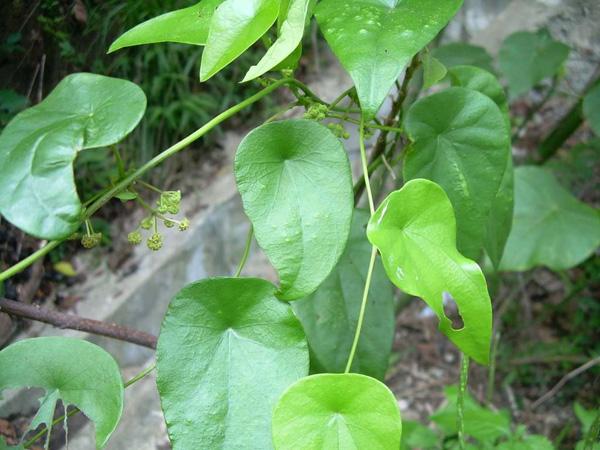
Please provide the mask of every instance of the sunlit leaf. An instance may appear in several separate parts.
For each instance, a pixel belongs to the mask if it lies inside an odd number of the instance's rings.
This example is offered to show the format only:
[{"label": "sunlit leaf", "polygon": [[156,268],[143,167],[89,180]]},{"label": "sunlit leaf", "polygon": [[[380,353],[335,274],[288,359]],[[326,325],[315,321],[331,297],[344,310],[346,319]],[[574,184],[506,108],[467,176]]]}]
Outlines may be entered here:
[{"label": "sunlit leaf", "polygon": [[[313,370],[332,373],[344,371],[356,328],[371,251],[371,246],[366,238],[365,231],[369,216],[368,212],[363,210],[355,210],[351,232],[346,248],[337,265],[329,276],[311,296],[293,303],[293,307],[304,327],[312,353],[311,363]],[[383,379],[388,366],[395,326],[392,287],[379,261],[377,261],[372,278],[364,324],[351,371]]]},{"label": "sunlit leaf", "polygon": [[311,0],[291,0],[286,18],[282,23],[278,38],[268,50],[258,64],[250,68],[243,81],[248,81],[256,78],[271,70],[283,61],[297,49],[301,42],[310,5]]},{"label": "sunlit leaf", "polygon": [[294,384],[283,395],[276,406],[273,416],[273,440],[276,450],[308,450],[341,449],[398,450],[400,445],[402,426],[396,399],[390,390],[381,382],[363,375],[355,374],[321,374],[302,379]]},{"label": "sunlit leaf", "polygon": [[171,42],[198,45],[205,45],[207,40],[210,22],[216,8],[221,4],[224,0],[203,0],[193,6],[169,12],[146,21],[129,30],[118,38],[109,48],[109,53],[116,51],[125,47],[164,42]]},{"label": "sunlit leaf", "polygon": [[350,228],[353,208],[352,181],[349,162],[341,142],[325,127],[313,121],[303,120],[289,120],[266,124],[252,131],[241,143],[237,152],[234,169],[237,183],[246,213],[253,223],[258,244],[262,247],[279,274],[281,284],[280,299],[295,300],[310,294],[323,282],[337,263],[345,247]]},{"label": "sunlit leaf", "polygon": [[406,179],[427,178],[441,185],[449,196],[455,211],[458,230],[457,238],[459,251],[471,259],[478,259],[488,239],[487,229],[491,211],[500,189],[510,156],[510,139],[505,117],[497,106],[489,97],[476,91],[459,87],[453,87],[417,101],[409,110],[405,122],[405,128],[413,143],[406,152],[404,174]]},{"label": "sunlit leaf", "polygon": [[522,271],[539,266],[545,266],[555,270],[563,270],[573,267],[582,262],[594,252],[600,244],[600,214],[594,209],[579,201],[563,188],[558,183],[551,173],[539,167],[524,166],[515,169],[515,213],[512,228],[501,264],[501,270]]},{"label": "sunlit leaf", "polygon": [[58,239],[66,237],[78,229],[80,223],[82,206],[76,190],[73,171],[73,163],[79,151],[111,145],[119,141],[133,130],[142,117],[146,106],[146,97],[139,87],[128,81],[85,73],[66,76],[43,102],[20,113],[9,123],[0,136],[0,213],[9,221],[29,234],[46,239]]},{"label": "sunlit leaf", "polygon": [[590,90],[584,98],[583,103],[583,112],[585,116],[588,121],[590,126],[599,137],[600,135],[600,82],[595,87]]},{"label": "sunlit leaf", "polygon": [[225,0],[217,9],[212,18],[205,50],[202,56],[200,75],[200,81],[206,81],[238,57],[262,36],[267,32],[277,19],[280,5],[278,0]]},{"label": "sunlit leaf", "polygon": [[[380,251],[385,269],[392,282],[406,293],[422,298],[438,316],[440,330],[465,353],[482,364],[488,363],[492,316],[491,305],[484,276],[477,264],[461,255],[456,248],[456,224],[451,203],[443,189],[431,181],[419,179],[410,181],[401,189],[390,194],[379,207],[371,219],[367,231],[368,238]],[[454,328],[452,322],[444,313],[444,301],[455,300],[463,323],[462,327]]]},{"label": "sunlit leaf", "polygon": [[271,418],[273,408],[278,398],[287,387],[308,373],[308,348],[302,328],[288,304],[281,302],[274,297],[276,287],[264,280],[241,278],[215,278],[190,284],[178,293],[171,302],[161,328],[157,351],[157,384],[173,450],[254,448],[267,450],[271,448]]},{"label": "sunlit leaf", "polygon": [[499,65],[504,75],[508,80],[510,96],[514,98],[528,91],[544,79],[556,75],[569,55],[569,47],[562,43],[554,40],[547,31],[543,29],[536,32],[520,31],[509,36],[504,42],[499,54]]},{"label": "sunlit leaf", "polygon": [[375,115],[394,84],[412,57],[431,41],[456,13],[462,4],[462,0],[323,0],[318,5],[315,13],[322,32],[333,51],[353,79],[364,115],[370,117]]},{"label": "sunlit leaf", "polygon": [[476,66],[492,73],[494,72],[492,56],[482,47],[462,42],[454,42],[433,49],[431,54],[448,68],[460,65]]},{"label": "sunlit leaf", "polygon": [[31,430],[42,424],[51,426],[57,401],[61,399],[65,407],[72,405],[77,407],[94,423],[96,431],[96,444],[98,448],[104,447],[119,422],[123,407],[123,384],[117,364],[109,354],[99,347],[86,341],[61,337],[45,337],[19,341],[0,351],[0,391],[8,388],[25,387],[36,387],[45,389],[46,393],[38,413],[32,422]]}]

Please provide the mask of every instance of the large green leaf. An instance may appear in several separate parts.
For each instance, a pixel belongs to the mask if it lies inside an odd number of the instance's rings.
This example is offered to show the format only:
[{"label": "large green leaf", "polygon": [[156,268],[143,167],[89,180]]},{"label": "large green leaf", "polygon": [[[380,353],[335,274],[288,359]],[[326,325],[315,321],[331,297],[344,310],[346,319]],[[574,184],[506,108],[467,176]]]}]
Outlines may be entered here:
[{"label": "large green leaf", "polygon": [[599,137],[600,135],[600,82],[595,87],[590,90],[584,98],[583,103],[583,112],[585,116],[588,121],[590,126]]},{"label": "large green leaf", "polygon": [[73,233],[79,226],[82,206],[76,190],[72,164],[80,150],[107,146],[116,143],[132,131],[142,117],[146,106],[146,99],[142,90],[132,82],[86,73],[66,76],[43,102],[18,114],[7,126],[0,137],[0,212],[6,219],[29,234],[46,239],[61,239]]},{"label": "large green leaf", "polygon": [[308,373],[308,350],[304,334],[289,305],[274,298],[275,287],[265,280],[240,278],[219,278],[205,280],[188,285],[173,298],[163,322],[157,348],[158,388],[171,442],[174,450],[209,449],[272,448],[270,432],[272,410],[279,396],[291,384]]},{"label": "large green leaf", "polygon": [[266,124],[252,131],[239,146],[235,160],[235,175],[246,213],[253,223],[257,240],[278,272],[281,284],[280,298],[291,300],[302,298],[313,292],[325,279],[337,263],[344,250],[350,229],[353,207],[352,184],[349,161],[341,143],[327,128],[313,121],[303,120],[290,120]]},{"label": "large green leaf", "polygon": [[207,41],[209,26],[215,10],[224,0],[203,0],[193,6],[169,12],[146,21],[129,30],[118,38],[109,48],[109,53],[116,51],[125,47],[164,42],[171,42],[198,45],[205,45]]},{"label": "large green leaf", "polygon": [[363,449],[376,450],[399,450],[402,427],[400,415],[395,397],[385,385],[374,379],[360,374],[321,374],[305,378],[292,385],[283,395],[276,406],[273,416],[273,439],[276,450],[319,450],[330,449],[359,450]]},{"label": "large green leaf", "polygon": [[562,43],[554,40],[546,30],[542,29],[536,32],[520,31],[509,36],[504,42],[499,54],[499,65],[504,75],[508,80],[510,96],[514,98],[528,91],[544,79],[556,75],[569,55],[569,47]]},{"label": "large green leaf", "polygon": [[[371,252],[371,246],[365,237],[365,228],[370,216],[366,210],[355,210],[350,236],[345,250],[337,265],[329,276],[312,295],[304,299],[294,302],[293,307],[304,327],[312,353],[311,364],[314,370],[321,372],[343,372],[346,364],[356,329]],[[388,366],[388,362],[394,335],[395,323],[392,287],[380,263],[377,262],[373,273],[365,319],[356,354],[353,362],[352,371],[383,379]]]},{"label": "large green leaf", "polygon": [[459,251],[469,258],[478,259],[482,249],[489,241],[487,226],[494,201],[498,195],[510,156],[510,138],[504,116],[498,107],[489,97],[476,91],[460,87],[453,87],[417,101],[409,110],[405,122],[405,128],[413,143],[406,152],[404,175],[406,179],[426,178],[436,182],[444,188],[454,207],[458,229],[457,239]]},{"label": "large green leaf", "polygon": [[456,13],[462,4],[462,0],[323,0],[317,5],[316,14],[321,30],[333,51],[354,81],[364,115],[368,117],[375,115],[394,84],[412,57],[431,41]]},{"label": "large green leaf", "polygon": [[206,81],[238,57],[262,36],[277,20],[280,5],[278,0],[225,0],[217,9],[212,18],[208,38],[201,62],[200,77],[201,81]]},{"label": "large green leaf", "polygon": [[250,68],[243,80],[245,82],[256,78],[271,70],[283,61],[297,49],[301,42],[304,31],[311,0],[291,0],[286,18],[282,23],[278,38],[268,50],[258,64]]},{"label": "large green leaf", "polygon": [[431,54],[449,68],[460,65],[476,66],[492,73],[494,72],[492,56],[482,47],[466,43],[458,42],[454,42],[433,49]]},{"label": "large green leaf", "polygon": [[117,364],[109,354],[98,346],[82,340],[60,337],[45,337],[19,341],[0,351],[0,391],[8,388],[25,387],[38,387],[46,390],[40,409],[30,426],[32,430],[43,424],[50,426],[53,420],[56,403],[60,398],[65,406],[73,405],[80,409],[94,423],[96,430],[96,443],[98,448],[104,447],[119,422],[123,407],[123,384]]},{"label": "large green leaf", "polygon": [[[511,146],[507,146],[507,162],[500,186],[492,203],[487,224],[487,235],[484,241],[484,247],[487,253],[495,267],[499,266],[512,224],[514,201],[514,173]],[[495,76],[483,69],[472,66],[453,66],[449,71],[452,84],[481,92],[490,98],[497,104],[505,119],[507,133],[511,132],[508,103],[504,90]]]},{"label": "large green leaf", "polygon": [[[456,224],[451,203],[443,189],[429,180],[420,179],[410,181],[401,189],[390,194],[371,218],[367,231],[368,239],[380,250],[386,272],[393,283],[408,294],[420,297],[431,307],[438,317],[440,330],[465,353],[480,363],[488,363],[492,318],[491,304],[484,276],[477,264],[461,255],[456,248]],[[444,301],[450,298],[454,299],[464,326],[459,329],[453,328],[451,320],[444,314]]]},{"label": "large green leaf", "polygon": [[563,188],[558,183],[551,173],[539,167],[525,166],[515,169],[515,212],[512,230],[507,243],[501,266],[501,270],[522,271],[538,266],[546,266],[554,270],[563,270],[573,267],[582,262],[594,252],[600,244],[600,215],[596,210],[579,201]]}]

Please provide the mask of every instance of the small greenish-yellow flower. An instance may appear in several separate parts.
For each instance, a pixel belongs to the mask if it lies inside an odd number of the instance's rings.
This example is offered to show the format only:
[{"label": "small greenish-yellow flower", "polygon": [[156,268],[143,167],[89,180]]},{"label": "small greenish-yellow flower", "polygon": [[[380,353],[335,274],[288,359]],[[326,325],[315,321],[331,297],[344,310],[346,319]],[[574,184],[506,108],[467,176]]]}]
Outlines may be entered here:
[{"label": "small greenish-yellow flower", "polygon": [[189,219],[185,218],[180,222],[179,227],[179,231],[186,231],[189,227],[190,224]]},{"label": "small greenish-yellow flower", "polygon": [[140,225],[142,229],[148,230],[152,227],[154,222],[154,218],[152,216],[148,216],[141,221]]},{"label": "small greenish-yellow flower", "polygon": [[181,197],[181,191],[164,191],[157,202],[157,209],[159,213],[163,214],[167,213],[172,214],[178,214],[180,209]]},{"label": "small greenish-yellow flower", "polygon": [[84,248],[89,249],[93,248],[99,245],[102,239],[102,233],[97,233],[86,234],[81,237],[81,243]]},{"label": "small greenish-yellow flower", "polygon": [[127,238],[129,243],[133,245],[139,245],[142,241],[142,237],[141,232],[137,230],[129,233]]},{"label": "small greenish-yellow flower", "polygon": [[157,251],[161,249],[163,244],[163,239],[161,234],[159,233],[154,233],[148,238],[147,243],[148,248],[154,251]]},{"label": "small greenish-yellow flower", "polygon": [[172,228],[177,224],[173,221],[165,218],[163,221],[164,225],[168,228]]}]

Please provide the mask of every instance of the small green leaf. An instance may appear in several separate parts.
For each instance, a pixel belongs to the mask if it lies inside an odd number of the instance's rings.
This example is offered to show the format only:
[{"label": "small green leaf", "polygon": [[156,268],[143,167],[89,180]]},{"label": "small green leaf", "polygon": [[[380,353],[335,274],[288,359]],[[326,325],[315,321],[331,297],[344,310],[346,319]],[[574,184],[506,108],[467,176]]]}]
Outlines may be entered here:
[{"label": "small green leaf", "polygon": [[488,241],[487,227],[493,204],[499,193],[510,155],[510,139],[505,117],[494,102],[484,94],[465,88],[453,87],[417,101],[409,110],[405,122],[405,128],[413,143],[406,152],[404,171],[405,179],[425,178],[436,182],[445,189],[455,210],[458,229],[457,241],[460,252],[472,259],[478,259],[484,246]]},{"label": "small green leaf", "polygon": [[334,53],[351,76],[355,84],[363,113],[367,117],[375,116],[390,90],[412,57],[431,41],[456,13],[462,4],[462,0],[323,0],[317,5],[316,16],[321,30]]},{"label": "small green leaf", "polygon": [[[401,189],[390,194],[377,210],[371,219],[367,231],[368,240],[380,250],[387,275],[393,283],[408,294],[420,297],[429,305],[439,318],[439,328],[458,348],[481,364],[488,363],[492,320],[491,304],[484,276],[477,264],[461,255],[456,248],[456,223],[451,203],[443,189],[431,181],[419,179],[410,181]],[[451,320],[444,314],[444,300],[453,299],[458,307],[464,326],[459,329],[453,328]]]},{"label": "small green leaf", "polygon": [[440,61],[435,58],[428,52],[422,59],[423,67],[423,88],[427,89],[431,87],[440,81],[445,77],[447,73],[447,69]]},{"label": "small green leaf", "polygon": [[335,266],[344,250],[350,229],[353,207],[351,171],[349,161],[341,142],[325,127],[313,121],[305,120],[288,120],[266,124],[253,130],[241,143],[236,154],[234,171],[246,214],[253,223],[257,241],[279,273],[281,285],[280,298],[287,300],[295,300],[306,296],[315,291]]},{"label": "small green leaf", "polygon": [[204,280],[187,286],[176,295],[171,302],[161,328],[157,351],[157,384],[173,450],[254,448],[269,450],[272,446],[270,433],[272,411],[277,399],[288,386],[308,373],[308,348],[302,328],[289,306],[274,297],[275,287],[265,280],[240,278],[219,278]]},{"label": "small green leaf", "polygon": [[536,32],[521,31],[510,35],[504,42],[499,54],[499,65],[509,84],[509,90],[511,98],[515,98],[525,93],[535,86],[544,79],[557,74],[569,55],[569,46],[554,40],[547,30],[543,29]]},{"label": "small green leaf", "polygon": [[115,197],[124,202],[132,200],[134,200],[138,197],[137,193],[128,190],[124,190],[115,195]]},{"label": "small green leaf", "polygon": [[282,396],[273,412],[273,440],[276,450],[314,450],[333,449],[356,450],[360,449],[379,450],[399,450],[402,428],[400,415],[395,397],[385,385],[374,379],[360,374],[320,374],[301,379],[289,388]]},{"label": "small green leaf", "polygon": [[277,19],[280,5],[278,0],[225,0],[217,9],[212,18],[208,38],[201,62],[200,81],[206,81],[238,57],[262,36],[267,32]]},{"label": "small green leaf", "polygon": [[123,384],[117,364],[109,354],[99,347],[86,341],[60,337],[45,337],[23,340],[11,345],[0,352],[0,391],[8,388],[25,387],[36,387],[45,389],[47,393],[30,429],[34,429],[42,423],[48,426],[52,423],[54,410],[57,400],[61,399],[65,407],[73,405],[80,409],[94,423],[96,430],[96,444],[98,448],[104,447],[119,422],[123,407]]},{"label": "small green leaf", "polygon": [[436,48],[432,50],[432,55],[449,68],[460,65],[464,65],[475,66],[485,70],[490,73],[494,73],[493,60],[492,56],[482,47],[470,44],[459,42],[454,42]]},{"label": "small green leaf", "polygon": [[433,450],[441,448],[440,442],[440,438],[434,431],[418,422],[404,420],[402,424],[402,442],[399,450],[411,450],[415,449],[428,450]]},{"label": "small green leaf", "polygon": [[[487,224],[487,234],[483,244],[488,255],[495,267],[499,266],[512,224],[514,204],[514,174],[512,154],[510,145],[507,149],[508,156],[506,165],[500,186],[492,203]],[[450,78],[454,86],[459,86],[478,91],[492,99],[497,104],[505,119],[507,133],[511,132],[508,104],[504,90],[494,75],[480,68],[472,66],[455,66],[449,69]]]},{"label": "small green leaf", "polygon": [[600,214],[594,209],[579,201],[557,183],[552,174],[542,168],[530,166],[523,166],[515,169],[515,213],[512,227],[500,268],[509,271],[523,271],[539,266],[546,266],[553,270],[564,270],[575,266],[587,259],[600,245]]},{"label": "small green leaf", "polygon": [[579,402],[575,402],[573,406],[575,415],[581,424],[581,430],[583,435],[587,434],[591,427],[595,418],[600,411],[592,409],[588,410],[583,407]]},{"label": "small green leaf", "polygon": [[600,136],[600,82],[595,87],[590,90],[584,98],[583,103],[583,112],[590,126],[596,135]]},{"label": "small green leaf", "polygon": [[273,69],[282,62],[297,49],[301,42],[303,34],[311,0],[291,0],[287,16],[281,27],[278,38],[262,58],[257,65],[251,67],[242,82],[249,81],[256,78]]},{"label": "small green leaf", "polygon": [[197,45],[205,45],[207,41],[209,26],[215,10],[224,0],[203,0],[193,6],[169,12],[146,21],[129,30],[118,38],[110,47],[108,53],[113,52],[126,47],[165,42],[183,43]]},{"label": "small green leaf", "polygon": [[[312,352],[311,363],[313,370],[332,373],[344,371],[356,329],[371,251],[371,246],[365,237],[365,228],[370,216],[368,212],[363,210],[355,210],[352,227],[346,248],[337,265],[329,276],[311,296],[293,303],[293,308],[303,325]],[[372,277],[369,299],[362,331],[351,371],[361,373],[380,379],[384,378],[388,366],[395,326],[392,287],[379,261],[377,261]]]},{"label": "small green leaf", "polygon": [[73,163],[80,150],[109,146],[119,141],[133,130],[144,114],[146,101],[143,91],[136,85],[128,81],[85,73],[71,75],[62,80],[43,102],[20,113],[9,123],[0,136],[0,213],[9,221],[29,234],[45,239],[60,239],[70,235],[79,228],[82,206],[76,190],[73,171]]}]

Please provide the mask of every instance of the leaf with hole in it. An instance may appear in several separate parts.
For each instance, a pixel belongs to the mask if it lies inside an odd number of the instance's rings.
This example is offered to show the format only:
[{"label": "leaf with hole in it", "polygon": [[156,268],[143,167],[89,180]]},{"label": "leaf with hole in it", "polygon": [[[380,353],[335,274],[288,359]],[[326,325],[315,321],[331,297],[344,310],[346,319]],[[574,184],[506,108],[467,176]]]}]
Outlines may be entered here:
[{"label": "leaf with hole in it", "polygon": [[499,53],[499,62],[500,68],[508,81],[510,97],[514,98],[525,93],[534,87],[544,79],[557,74],[568,57],[569,53],[569,46],[554,40],[546,30],[542,29],[536,32],[521,31],[510,35],[503,43]]},{"label": "leaf with hole in it", "polygon": [[461,42],[454,42],[433,49],[431,54],[448,68],[461,65],[475,66],[485,70],[490,73],[494,73],[493,62],[492,56],[482,47]]},{"label": "leaf with hole in it", "polygon": [[249,81],[263,75],[277,66],[296,50],[300,44],[303,36],[311,0],[291,0],[286,18],[283,22],[277,39],[262,58],[257,65],[251,67],[244,78],[243,82]]},{"label": "leaf with hole in it", "polygon": [[295,300],[306,296],[315,291],[336,265],[344,250],[350,229],[353,207],[352,185],[350,164],[342,144],[327,128],[313,121],[305,120],[289,120],[262,125],[249,133],[239,146],[235,159],[234,170],[237,183],[246,213],[253,223],[257,241],[279,273],[281,285],[279,297],[286,300]]},{"label": "leaf with hole in it", "polygon": [[440,81],[446,76],[447,72],[447,68],[438,60],[429,53],[427,53],[422,57],[423,71],[423,88],[427,89],[431,87]]},{"label": "leaf with hole in it", "polygon": [[[365,237],[365,228],[370,216],[368,212],[363,210],[355,210],[352,227],[346,248],[337,265],[329,276],[312,295],[293,303],[293,308],[304,327],[312,353],[311,364],[314,371],[331,373],[344,371],[356,329],[371,252],[371,246]],[[393,288],[378,260],[372,276],[371,287],[363,327],[352,368],[353,372],[361,373],[380,379],[384,378],[388,365],[395,330]]]},{"label": "leaf with hole in it", "polygon": [[385,385],[374,379],[360,374],[320,374],[301,379],[289,388],[281,397],[273,413],[273,440],[276,450],[364,449],[375,450],[397,450],[400,445],[402,426],[400,415],[395,397]]},{"label": "leaf with hole in it", "polygon": [[308,348],[302,328],[288,304],[275,299],[275,286],[264,280],[243,278],[217,278],[204,280],[187,286],[176,295],[171,302],[161,328],[157,351],[157,384],[173,450],[247,448],[250,442],[253,448],[267,449],[272,448],[270,432],[272,410],[279,396],[291,384],[308,373]]},{"label": "leaf with hole in it", "polygon": [[600,215],[598,211],[581,202],[560,186],[552,174],[542,168],[530,166],[523,166],[515,169],[515,211],[511,234],[510,234],[500,268],[509,271],[522,271],[543,265],[554,270],[565,270],[575,266],[587,259],[600,245]]},{"label": "leaf with hole in it", "polygon": [[[492,203],[487,223],[487,230],[483,245],[490,259],[495,267],[499,266],[510,231],[512,223],[514,204],[514,172],[511,145],[507,149],[508,156],[506,165],[499,188]],[[511,132],[508,104],[504,90],[494,75],[480,68],[472,66],[454,66],[448,70],[453,86],[459,86],[478,91],[492,99],[497,104],[505,119],[507,134]]]},{"label": "leaf with hole in it", "polygon": [[[488,363],[492,320],[491,304],[485,279],[478,265],[460,254],[456,248],[456,223],[451,203],[443,189],[429,180],[419,179],[410,181],[401,189],[390,194],[377,210],[371,219],[367,231],[368,240],[380,250],[387,275],[395,285],[410,295],[421,297],[439,317],[439,329],[465,353],[481,364]],[[453,328],[452,323],[444,312],[444,300],[452,297],[458,307],[464,326],[459,329]]]},{"label": "leaf with hole in it", "polygon": [[146,106],[146,99],[142,90],[132,82],[86,73],[80,73],[65,77],[43,102],[18,114],[4,129],[0,138],[0,213],[9,221],[27,233],[43,239],[59,239],[67,237],[79,228],[82,206],[76,189],[73,171],[73,163],[80,150],[109,146],[119,141],[133,130],[142,117]]},{"label": "leaf with hole in it", "polygon": [[510,138],[504,116],[498,107],[489,97],[476,91],[460,87],[453,87],[417,101],[409,110],[405,122],[405,128],[413,142],[406,152],[404,171],[405,179],[427,178],[441,185],[449,196],[455,211],[458,230],[457,238],[459,251],[471,259],[478,259],[484,246],[488,247],[491,238],[487,231],[492,206],[497,198],[510,156]]},{"label": "leaf with hole in it", "polygon": [[200,81],[206,81],[238,57],[268,31],[278,18],[280,4],[278,0],[225,0],[217,9],[212,18],[206,46],[202,56],[200,74]]},{"label": "leaf with hole in it", "polygon": [[456,13],[462,4],[462,0],[342,0],[323,0],[317,5],[316,16],[321,30],[334,53],[351,76],[355,84],[363,113],[367,117],[375,116],[392,87],[412,57],[431,41]]},{"label": "leaf with hole in it", "polygon": [[30,426],[31,431],[41,424],[51,425],[55,407],[58,400],[62,400],[65,407],[73,405],[80,409],[94,423],[96,431],[96,444],[98,448],[104,447],[119,422],[123,407],[123,383],[116,362],[106,351],[95,345],[83,340],[60,337],[45,337],[19,341],[0,351],[0,390],[18,387],[36,387],[45,389],[47,393],[43,400],[39,411]]},{"label": "leaf with hole in it", "polygon": [[205,45],[207,40],[209,27],[214,11],[225,0],[203,0],[193,6],[169,12],[148,20],[129,30],[112,43],[108,51],[110,53],[126,47],[155,43],[170,42],[197,45]]},{"label": "leaf with hole in it", "polygon": [[600,136],[600,83],[599,83],[589,91],[585,96],[583,100],[583,112],[590,126],[596,135]]}]

